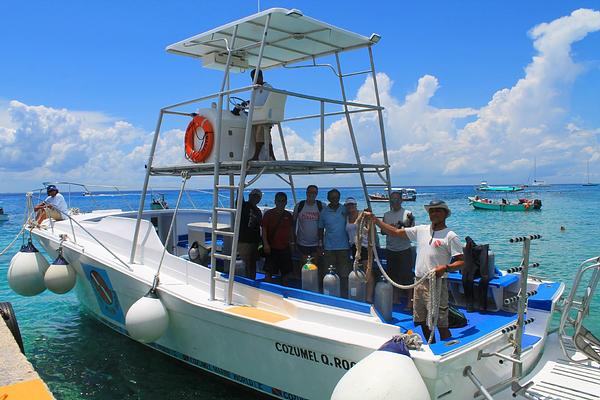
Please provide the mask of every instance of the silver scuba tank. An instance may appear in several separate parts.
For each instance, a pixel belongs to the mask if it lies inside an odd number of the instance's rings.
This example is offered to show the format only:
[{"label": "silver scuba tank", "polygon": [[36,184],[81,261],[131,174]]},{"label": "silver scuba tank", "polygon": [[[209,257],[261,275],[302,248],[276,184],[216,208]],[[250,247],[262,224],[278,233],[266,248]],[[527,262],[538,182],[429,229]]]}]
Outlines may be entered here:
[{"label": "silver scuba tank", "polygon": [[331,264],[328,272],[323,279],[323,294],[333,296],[340,297],[340,277],[336,274],[335,269]]},{"label": "silver scuba tank", "polygon": [[349,299],[364,302],[366,299],[366,275],[362,269],[363,268],[359,265],[355,271],[351,271],[348,277]]},{"label": "silver scuba tank", "polygon": [[381,316],[386,322],[391,321],[392,317],[393,295],[393,286],[382,276],[375,286],[374,303],[375,309],[379,312]]},{"label": "silver scuba tank", "polygon": [[309,256],[307,259],[306,264],[302,267],[301,274],[302,285],[302,289],[317,292],[319,292],[319,284],[318,267],[312,262],[312,258]]}]

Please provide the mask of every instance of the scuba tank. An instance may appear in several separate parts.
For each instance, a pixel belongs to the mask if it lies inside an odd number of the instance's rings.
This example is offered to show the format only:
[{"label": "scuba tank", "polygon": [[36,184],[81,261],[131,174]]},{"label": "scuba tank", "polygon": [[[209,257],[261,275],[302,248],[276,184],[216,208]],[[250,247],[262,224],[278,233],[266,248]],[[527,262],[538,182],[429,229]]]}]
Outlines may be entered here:
[{"label": "scuba tank", "polygon": [[393,294],[393,286],[382,276],[375,286],[374,303],[375,308],[380,314],[384,321],[390,321],[392,318]]},{"label": "scuba tank", "polygon": [[335,272],[335,268],[331,265],[330,265],[328,274],[324,277],[323,282],[323,294],[333,296],[340,297],[340,279]]},{"label": "scuba tank", "polygon": [[307,258],[306,264],[302,267],[301,274],[302,285],[302,289],[317,292],[319,292],[319,282],[318,269],[316,265],[312,263],[312,259],[309,255]]},{"label": "scuba tank", "polygon": [[349,299],[364,302],[366,299],[366,276],[360,264],[355,271],[351,271],[348,277]]}]

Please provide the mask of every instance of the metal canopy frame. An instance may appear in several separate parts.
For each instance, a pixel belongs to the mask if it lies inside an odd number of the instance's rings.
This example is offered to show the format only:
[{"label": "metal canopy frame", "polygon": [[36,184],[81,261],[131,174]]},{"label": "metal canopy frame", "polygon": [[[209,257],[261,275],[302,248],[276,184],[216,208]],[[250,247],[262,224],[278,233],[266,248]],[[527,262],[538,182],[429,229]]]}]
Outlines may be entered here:
[{"label": "metal canopy frame", "polygon": [[[224,71],[220,92],[167,106],[160,110],[148,160],[130,256],[130,263],[134,264],[138,238],[150,176],[204,176],[213,175],[212,243],[216,243],[217,235],[232,237],[231,255],[211,252],[211,263],[210,300],[216,300],[216,260],[222,260],[230,264],[227,288],[224,301],[228,304],[233,304],[233,291],[237,250],[244,190],[265,174],[276,175],[291,187],[295,203],[296,195],[293,177],[297,175],[359,174],[366,202],[370,206],[367,187],[385,188],[391,195],[391,183],[383,118],[371,46],[379,41],[379,36],[374,34],[368,38],[304,16],[299,11],[276,8],[261,12],[167,47],[168,52],[196,57],[203,57],[218,52],[227,59],[221,66]],[[167,166],[153,166],[154,157],[163,121],[165,115],[190,117],[194,114],[176,109],[217,98],[215,133],[215,159],[213,163],[208,163]],[[257,84],[257,73],[251,86],[229,89],[230,73],[240,69],[239,65],[235,65],[234,58],[244,56],[251,67],[261,69],[271,68],[310,59],[315,63],[316,58],[332,54],[336,57],[337,68],[330,66],[339,80],[341,100],[331,99],[273,88],[265,88]],[[303,116],[294,116],[276,124],[283,149],[285,159],[276,161],[249,161],[249,155],[255,99],[259,89],[267,90],[319,103],[321,113]],[[243,142],[242,161],[220,161],[223,112],[230,112],[224,107],[224,99],[228,100],[230,95],[251,91]],[[290,161],[281,123],[305,119],[320,119],[320,161]],[[361,159],[351,114],[363,112],[377,112],[381,144],[384,164],[364,164]],[[355,163],[333,162],[325,159],[325,117],[344,115],[355,158]],[[365,104],[348,101],[345,90],[344,78],[366,73],[372,77],[377,105]],[[370,70],[342,74],[340,53],[359,48],[367,48],[370,62]],[[232,231],[218,230],[218,215],[223,212],[231,214],[233,223]],[[220,190],[228,190],[230,201],[229,207],[223,207],[219,203]],[[325,112],[325,103],[333,104],[342,107],[340,112]],[[367,182],[367,176],[374,176],[376,182]],[[221,178],[228,178],[227,183],[221,183]],[[247,182],[248,175],[254,176]]]}]

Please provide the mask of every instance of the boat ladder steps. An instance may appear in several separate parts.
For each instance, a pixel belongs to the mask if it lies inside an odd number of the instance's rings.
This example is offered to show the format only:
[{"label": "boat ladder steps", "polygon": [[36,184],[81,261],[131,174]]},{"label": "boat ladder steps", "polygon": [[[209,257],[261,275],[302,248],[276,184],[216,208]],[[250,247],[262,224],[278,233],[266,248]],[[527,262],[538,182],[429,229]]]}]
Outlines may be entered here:
[{"label": "boat ladder steps", "polygon": [[600,398],[600,369],[591,366],[574,363],[564,360],[549,361],[535,376],[531,381],[533,384],[525,393],[525,397],[531,399],[554,399],[577,400],[592,400]]}]

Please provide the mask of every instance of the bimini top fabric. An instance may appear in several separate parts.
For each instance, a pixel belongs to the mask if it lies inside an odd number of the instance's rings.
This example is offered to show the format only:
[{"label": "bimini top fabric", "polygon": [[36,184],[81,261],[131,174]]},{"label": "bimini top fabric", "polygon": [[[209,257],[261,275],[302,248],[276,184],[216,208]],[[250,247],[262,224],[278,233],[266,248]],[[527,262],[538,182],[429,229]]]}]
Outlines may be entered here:
[{"label": "bimini top fabric", "polygon": [[[379,42],[380,36],[373,33],[369,38],[352,32],[347,31],[303,15],[300,11],[294,9],[272,8],[222,26],[168,46],[166,50],[171,53],[206,59],[210,58],[213,62],[207,67],[223,69],[228,48],[233,49],[232,54],[239,65],[232,71],[242,71],[247,68],[257,68],[258,58],[265,25],[270,17],[261,69],[266,69],[293,63],[335,53],[371,45]],[[233,36],[237,26],[237,31],[234,43]]]}]

